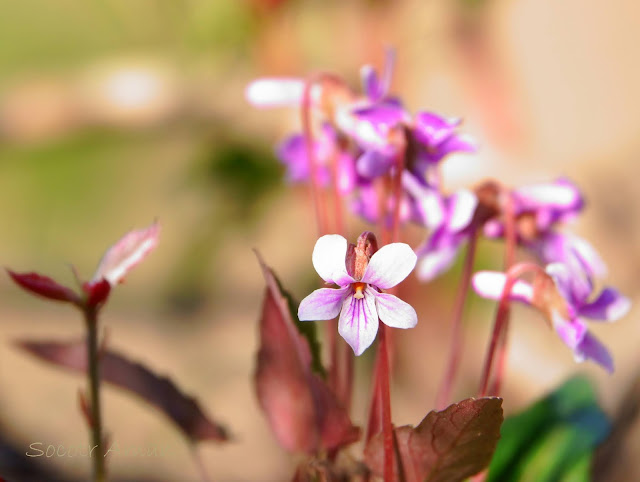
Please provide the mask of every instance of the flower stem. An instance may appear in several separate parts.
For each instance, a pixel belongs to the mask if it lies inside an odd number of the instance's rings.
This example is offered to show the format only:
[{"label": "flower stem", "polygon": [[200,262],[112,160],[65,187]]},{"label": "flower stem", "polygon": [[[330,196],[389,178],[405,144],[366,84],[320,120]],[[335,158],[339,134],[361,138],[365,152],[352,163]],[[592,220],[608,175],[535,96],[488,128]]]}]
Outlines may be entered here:
[{"label": "flower stem", "polygon": [[395,481],[394,466],[394,452],[393,429],[391,418],[390,384],[389,361],[387,346],[386,326],[380,322],[379,335],[380,370],[378,376],[381,404],[384,454],[384,481]]},{"label": "flower stem", "polygon": [[102,427],[100,401],[100,355],[98,349],[98,333],[97,314],[94,308],[87,308],[85,311],[85,318],[87,329],[87,347],[88,369],[88,378],[90,398],[92,445],[96,455],[92,456],[93,464],[93,482],[102,482],[106,481],[105,462],[102,435]]},{"label": "flower stem", "polygon": [[[517,241],[516,222],[514,208],[513,197],[510,190],[503,189],[504,202],[505,232],[505,244],[504,271],[506,272],[515,264],[515,252]],[[508,314],[501,331],[498,336],[497,353],[497,361],[494,379],[492,386],[489,393],[494,394],[499,394],[506,369],[508,336],[510,321]]]},{"label": "flower stem", "polygon": [[474,230],[470,237],[468,244],[461,278],[454,305],[453,316],[451,326],[451,342],[448,362],[445,375],[436,398],[436,407],[443,410],[449,404],[451,392],[457,373],[462,351],[463,343],[462,316],[470,285],[476,250],[478,233]]},{"label": "flower stem", "polygon": [[[497,310],[490,342],[485,359],[482,377],[479,390],[479,396],[483,397],[487,395],[491,376],[492,367],[500,337],[504,335],[504,325],[508,320],[510,312],[510,294],[513,287],[521,275],[528,271],[538,273],[543,272],[542,268],[535,264],[531,263],[519,263],[510,268],[507,272],[505,282]],[[496,395],[493,391],[490,395]]]}]

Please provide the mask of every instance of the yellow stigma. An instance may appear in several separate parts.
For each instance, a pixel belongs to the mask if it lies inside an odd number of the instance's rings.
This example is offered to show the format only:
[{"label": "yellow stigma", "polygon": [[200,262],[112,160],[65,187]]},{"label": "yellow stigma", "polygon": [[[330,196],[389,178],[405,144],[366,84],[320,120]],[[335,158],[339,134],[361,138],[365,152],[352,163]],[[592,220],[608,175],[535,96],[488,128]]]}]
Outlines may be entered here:
[{"label": "yellow stigma", "polygon": [[364,291],[366,287],[366,283],[358,282],[354,283],[353,282],[353,286],[355,291],[354,296],[356,299],[360,299],[364,298],[364,294],[363,291]]}]

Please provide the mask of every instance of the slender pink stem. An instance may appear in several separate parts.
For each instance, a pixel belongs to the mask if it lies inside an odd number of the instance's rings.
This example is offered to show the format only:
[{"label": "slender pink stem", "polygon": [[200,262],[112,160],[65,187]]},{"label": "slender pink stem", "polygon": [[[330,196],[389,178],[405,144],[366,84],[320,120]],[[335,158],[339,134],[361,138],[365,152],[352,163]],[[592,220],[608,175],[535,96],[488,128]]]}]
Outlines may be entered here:
[{"label": "slender pink stem", "polygon": [[444,378],[441,386],[436,398],[436,407],[443,410],[449,404],[452,389],[457,373],[462,351],[464,334],[462,327],[462,316],[466,300],[470,286],[477,244],[477,230],[471,234],[468,244],[460,282],[454,305],[451,327],[451,342],[448,362]]},{"label": "slender pink stem", "polygon": [[[515,264],[515,253],[517,241],[516,223],[514,206],[512,192],[507,189],[503,189],[504,203],[505,233],[505,247],[504,270],[506,272]],[[506,369],[507,353],[508,335],[511,317],[507,316],[500,334],[498,338],[497,361],[494,379],[492,386],[489,393],[494,394],[499,394]]]},{"label": "slender pink stem", "polygon": [[490,342],[487,352],[483,369],[482,379],[480,384],[479,393],[479,397],[487,396],[493,363],[499,339],[503,331],[504,324],[508,320],[510,309],[510,294],[515,284],[520,276],[527,272],[541,273],[545,271],[539,266],[532,263],[519,263],[510,268],[506,274],[506,278],[496,314],[494,325]]},{"label": "slender pink stem", "polygon": [[317,78],[310,78],[305,84],[301,106],[301,121],[306,155],[311,175],[311,191],[315,212],[319,236],[327,234],[328,228],[328,224],[326,208],[321,196],[321,191],[322,187],[319,180],[319,168],[317,160],[315,156],[313,145],[313,134],[311,124],[311,89],[317,83]]}]

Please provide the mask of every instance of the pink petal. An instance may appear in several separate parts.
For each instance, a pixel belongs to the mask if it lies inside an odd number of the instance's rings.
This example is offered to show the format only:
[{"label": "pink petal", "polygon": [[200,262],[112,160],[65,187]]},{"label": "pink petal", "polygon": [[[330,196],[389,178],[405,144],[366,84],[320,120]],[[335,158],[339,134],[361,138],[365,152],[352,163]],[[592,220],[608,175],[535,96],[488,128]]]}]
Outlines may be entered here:
[{"label": "pink petal", "polygon": [[585,324],[578,319],[570,320],[564,319],[558,312],[554,311],[551,315],[554,328],[561,339],[567,346],[573,350],[575,350],[582,341],[587,331]]},{"label": "pink petal", "polygon": [[[500,272],[486,271],[481,271],[473,275],[472,282],[475,291],[482,297],[494,300],[500,300],[506,281],[506,275]],[[531,305],[533,297],[533,287],[528,283],[519,279],[512,287],[510,299],[520,301]]]},{"label": "pink petal", "polygon": [[144,229],[131,231],[124,236],[116,243],[109,248],[103,256],[93,277],[91,282],[96,282],[104,278],[113,286],[122,281],[126,274],[146,256],[157,245],[160,227],[156,221],[152,225]]},{"label": "pink petal", "polygon": [[393,295],[378,292],[375,296],[378,315],[381,321],[390,327],[407,329],[415,327],[418,321],[416,312],[412,306]]},{"label": "pink petal", "polygon": [[340,289],[324,288],[316,290],[301,301],[298,310],[298,317],[300,321],[327,320],[331,320],[339,315],[343,302],[351,287],[347,287]]},{"label": "pink petal", "polygon": [[[256,107],[266,108],[273,107],[295,107],[300,105],[304,93],[305,83],[302,79],[292,78],[262,78],[254,81],[249,84],[245,90],[245,97],[249,103]],[[319,101],[321,94],[321,86],[316,85],[311,88],[311,97],[312,101]]]},{"label": "pink petal", "polygon": [[373,342],[376,336],[378,329],[378,317],[375,304],[375,297],[369,292],[370,288],[364,292],[364,298],[358,299],[351,295],[346,298],[342,306],[342,311],[340,316],[338,329],[339,333],[352,348],[356,356],[361,355]]},{"label": "pink petal", "polygon": [[410,246],[404,243],[392,243],[381,248],[372,256],[366,269],[361,281],[372,285],[382,289],[387,289],[396,285],[405,279],[415,267],[417,260],[417,256]]},{"label": "pink petal", "polygon": [[313,265],[320,277],[328,283],[334,283],[340,286],[344,286],[355,281],[347,272],[346,267],[347,240],[338,234],[321,236],[316,243],[312,256]]}]

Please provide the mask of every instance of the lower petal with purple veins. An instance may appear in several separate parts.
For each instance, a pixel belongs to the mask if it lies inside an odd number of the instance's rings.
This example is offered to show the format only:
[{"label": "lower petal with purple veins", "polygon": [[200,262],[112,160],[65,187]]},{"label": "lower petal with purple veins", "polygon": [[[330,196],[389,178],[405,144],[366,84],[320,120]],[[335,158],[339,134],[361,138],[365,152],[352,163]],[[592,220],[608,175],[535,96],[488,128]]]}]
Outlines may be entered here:
[{"label": "lower petal with purple veins", "polygon": [[573,350],[575,350],[582,342],[587,332],[585,324],[578,319],[570,320],[566,320],[556,312],[551,313],[554,328],[561,339],[567,346]]},{"label": "lower petal with purple veins", "polygon": [[378,329],[378,317],[375,304],[375,298],[365,291],[365,296],[359,299],[351,295],[344,300],[340,316],[338,329],[339,333],[352,348],[356,356],[360,355],[374,342]]},{"label": "lower petal with purple veins", "polygon": [[626,297],[622,295],[615,289],[607,287],[600,294],[597,299],[590,303],[586,304],[579,308],[580,315],[596,320],[609,321],[615,321],[626,315],[631,307],[631,301]]}]

